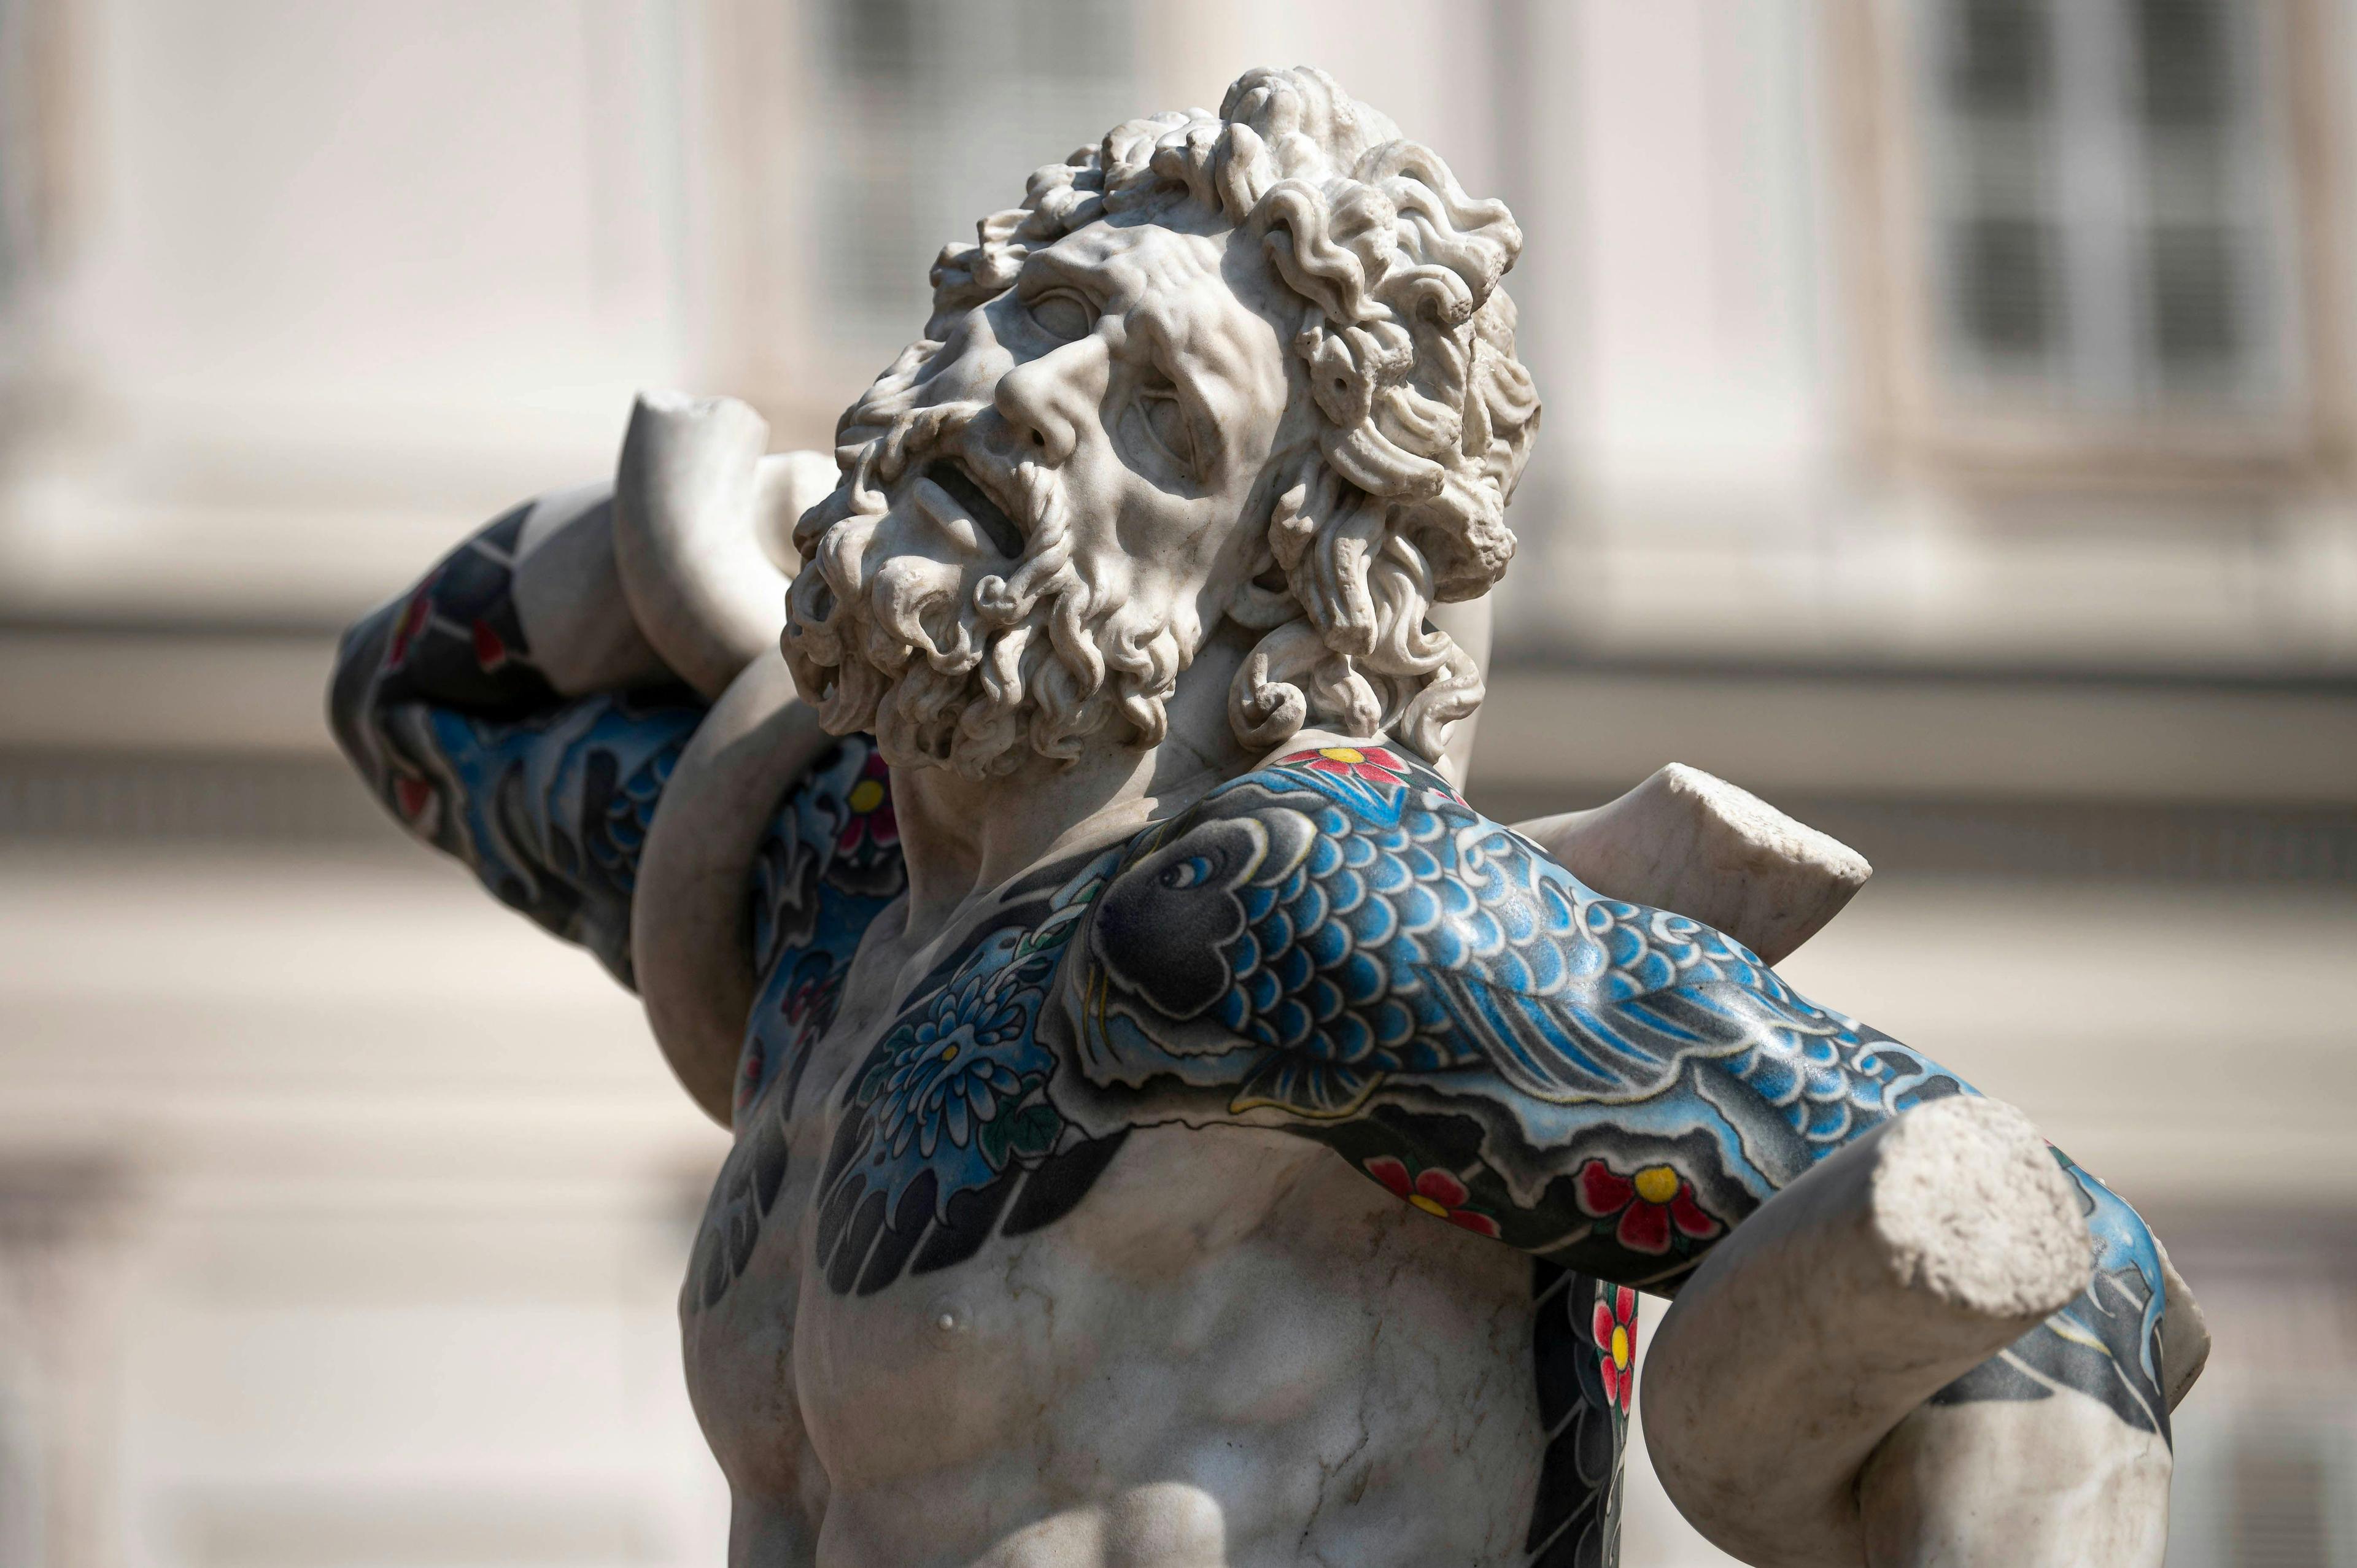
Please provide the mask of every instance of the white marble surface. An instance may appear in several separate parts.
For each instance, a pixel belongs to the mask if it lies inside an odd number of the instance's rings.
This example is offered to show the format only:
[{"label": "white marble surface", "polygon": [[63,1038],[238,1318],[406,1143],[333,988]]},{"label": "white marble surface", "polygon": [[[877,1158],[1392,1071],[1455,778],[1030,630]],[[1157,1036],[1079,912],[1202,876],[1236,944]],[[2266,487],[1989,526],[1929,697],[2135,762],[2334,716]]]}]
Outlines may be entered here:
[{"label": "white marble surface", "polygon": [[1515,825],[1587,884],[1609,895],[1677,911],[1734,937],[1771,965],[1780,962],[1831,921],[1867,881],[1872,870],[1862,855],[1727,781],[1680,763],[1661,767],[1634,789],[1603,806]]},{"label": "white marble surface", "polygon": [[[2156,1567],[2166,1520],[2167,1450],[2073,1392],[2050,1397],[1996,1434],[1976,1420],[1979,1406],[1913,1414],[1922,1402],[2040,1324],[2088,1285],[2094,1254],[2077,1191],[2021,1112],[1994,1101],[1946,1099],[1878,1127],[1782,1189],[1712,1252],[1684,1288],[1655,1339],[1643,1395],[1663,1487],[1702,1532],[1759,1568],[1817,1568],[1825,1563],[1929,1564],[1943,1561],[2051,1561]],[[2006,1497],[2022,1430],[2046,1435],[2046,1474],[2065,1474],[2096,1517],[2042,1517]],[[2136,1486],[2115,1487],[2106,1466],[2125,1438],[2146,1463]],[[2138,1532],[2137,1550],[2123,1551],[2083,1527],[2121,1519]],[[1937,1435],[1903,1450],[1924,1463],[1901,1463],[1886,1438],[1917,1423]]]}]

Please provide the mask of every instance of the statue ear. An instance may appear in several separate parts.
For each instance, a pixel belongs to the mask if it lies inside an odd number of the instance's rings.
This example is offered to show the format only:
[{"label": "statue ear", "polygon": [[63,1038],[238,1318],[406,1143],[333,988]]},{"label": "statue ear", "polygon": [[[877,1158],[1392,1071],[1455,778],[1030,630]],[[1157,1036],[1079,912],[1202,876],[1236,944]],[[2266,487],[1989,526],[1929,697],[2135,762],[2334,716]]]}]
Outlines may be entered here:
[{"label": "statue ear", "polygon": [[1265,535],[1257,547],[1248,575],[1231,596],[1223,612],[1229,619],[1256,632],[1272,629],[1301,616],[1304,610],[1293,596],[1286,575],[1277,564]]},{"label": "statue ear", "polygon": [[[1252,525],[1251,555],[1246,571],[1222,608],[1227,618],[1254,632],[1271,630],[1300,618],[1305,610],[1292,590],[1287,556],[1281,550],[1280,530],[1305,532],[1302,518],[1313,481],[1320,475],[1314,437],[1305,433],[1287,442],[1269,460],[1245,515],[1260,514]],[[1293,421],[1307,399],[1296,396],[1286,420]]]}]

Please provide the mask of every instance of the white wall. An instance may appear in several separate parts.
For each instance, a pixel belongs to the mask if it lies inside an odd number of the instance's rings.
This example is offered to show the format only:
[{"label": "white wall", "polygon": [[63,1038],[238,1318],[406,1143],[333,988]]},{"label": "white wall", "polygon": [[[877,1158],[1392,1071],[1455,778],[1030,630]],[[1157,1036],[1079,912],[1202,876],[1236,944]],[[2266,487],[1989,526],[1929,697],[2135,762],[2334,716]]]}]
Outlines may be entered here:
[{"label": "white wall", "polygon": [[192,5],[91,0],[74,7],[80,61],[76,153],[87,170],[49,337],[55,445],[36,450],[5,508],[0,573],[15,598],[232,613],[361,603],[414,569],[461,526],[513,498],[607,468],[632,389],[684,378],[676,21],[669,7],[607,0],[425,0],[391,5],[234,0]]},{"label": "white wall", "polygon": [[[798,102],[727,111],[731,92],[785,92],[810,71],[808,26],[724,27],[765,9],[752,0],[519,0],[502,5],[48,0],[77,19],[76,156],[86,176],[57,308],[48,314],[52,389],[0,499],[0,595],[20,605],[326,617],[367,600],[461,529],[519,495],[604,470],[634,387],[686,382],[716,391],[755,358],[787,369],[794,439],[823,443],[827,417],[876,367],[833,346],[823,304],[753,316],[763,292],[807,288],[822,232],[776,185],[737,176],[785,143],[808,165],[830,130]],[[2357,662],[2357,511],[2342,489],[2165,498],[2075,493],[1992,501],[1888,476],[1867,459],[1858,377],[1860,280],[1850,278],[1828,9],[1823,2],[1313,0],[1277,8],[1208,0],[1135,10],[1138,107],[1210,102],[1248,64],[1313,59],[1445,153],[1469,188],[1512,195],[1531,239],[1515,287],[1548,414],[1515,521],[1527,553],[1506,591],[1508,645],[1621,656],[2300,670]],[[974,191],[975,215],[1013,199],[1017,169]],[[941,237],[926,234],[904,261],[920,276]]]},{"label": "white wall", "polygon": [[101,1174],[112,1197],[61,1227],[74,1245],[43,1262],[0,1230],[0,1300],[37,1306],[17,1341],[45,1375],[31,1386],[61,1519],[86,1511],[97,1539],[39,1561],[181,1568],[482,1563],[716,1563],[726,1549],[726,1496],[685,1402],[673,1306],[702,1195],[726,1141],[680,1094],[647,1037],[638,1006],[591,964],[500,908],[452,868],[414,858],[18,852],[0,862],[0,1191],[20,1205],[25,1173],[55,1165]]}]

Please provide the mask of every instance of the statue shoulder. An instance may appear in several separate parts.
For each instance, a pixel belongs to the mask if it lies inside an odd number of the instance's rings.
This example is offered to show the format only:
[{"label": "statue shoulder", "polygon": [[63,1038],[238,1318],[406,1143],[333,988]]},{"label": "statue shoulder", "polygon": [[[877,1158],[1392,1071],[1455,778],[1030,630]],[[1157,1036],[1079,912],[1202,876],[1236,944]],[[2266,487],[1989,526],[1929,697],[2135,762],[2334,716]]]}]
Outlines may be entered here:
[{"label": "statue shoulder", "polygon": [[1802,1001],[1737,943],[1687,918],[1598,895],[1524,836],[1480,814],[1437,770],[1393,747],[1365,743],[1305,746],[1231,781],[1133,846],[1104,890],[1092,931],[1097,1050],[1091,1066],[1125,1081],[1145,1081],[1164,1059],[1253,1061],[1228,1108],[1270,1105],[1314,1118],[1350,1113],[1385,1079],[1480,1069],[1535,1102],[1625,1101],[1661,1090],[1690,1054],[1738,1052],[1765,1026],[1809,1031],[1843,1026]]},{"label": "statue shoulder", "polygon": [[1222,829],[1211,836],[1265,846],[1254,875],[1262,876],[1300,870],[1310,882],[1332,879],[1346,896],[1355,891],[1351,874],[1374,875],[1373,889],[1387,892],[1401,885],[1401,877],[1376,869],[1395,861],[1409,881],[1437,884],[1486,875],[1489,861],[1501,855],[1548,868],[1557,878],[1571,880],[1535,843],[1476,811],[1436,768],[1399,747],[1364,740],[1308,746],[1277,756],[1219,787],[1187,811],[1132,843],[1129,864],[1218,823],[1254,824]]},{"label": "statue shoulder", "polygon": [[1286,1040],[1321,1015],[1340,1018],[1369,1009],[1381,1014],[1379,1034],[1404,1037],[1413,1026],[1405,1011],[1384,1004],[1412,986],[1402,965],[1456,962],[1495,920],[1484,910],[1512,884],[1560,883],[1555,897],[1566,915],[1576,884],[1525,840],[1475,812],[1436,769],[1388,745],[1328,744],[1288,752],[1221,786],[1192,807],[1133,841],[1107,884],[1093,921],[1091,948],[1114,994],[1127,994],[1161,1018]]}]

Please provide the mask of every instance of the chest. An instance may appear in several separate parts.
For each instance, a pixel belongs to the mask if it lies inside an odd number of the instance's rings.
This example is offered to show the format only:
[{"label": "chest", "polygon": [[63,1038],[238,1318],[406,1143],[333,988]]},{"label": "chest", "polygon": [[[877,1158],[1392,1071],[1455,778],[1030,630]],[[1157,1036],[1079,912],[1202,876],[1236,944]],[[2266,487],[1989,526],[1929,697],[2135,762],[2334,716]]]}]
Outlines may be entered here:
[{"label": "chest", "polygon": [[741,1065],[736,1143],[707,1203],[680,1301],[692,1385],[717,1447],[732,1428],[750,1449],[771,1445],[798,1424],[797,1345],[809,1310],[844,1304],[834,1316],[888,1338],[921,1322],[927,1277],[963,1266],[996,1235],[1025,1239],[1071,1212],[1112,1162],[1122,1140],[1074,1141],[1045,1096],[1060,1058],[1050,998],[1080,909],[1035,901],[1000,908],[931,950],[914,949],[888,914],[839,963],[819,948],[781,955],[757,996]]},{"label": "chest", "polygon": [[[1450,1381],[1490,1400],[1520,1389],[1528,1266],[1512,1254],[1405,1209],[1318,1144],[1267,1129],[1150,1123],[1085,1135],[1059,1113],[1048,1090],[1071,1053],[1064,968],[1086,908],[1017,906],[963,933],[947,953],[909,962],[885,928],[836,984],[823,1031],[773,1059],[740,1120],[737,1145],[716,1189],[683,1302],[690,1386],[709,1437],[739,1490],[806,1491],[817,1475],[830,1495],[949,1474],[1033,1442],[1145,1477],[1171,1473],[1196,1444],[1297,1444],[1400,1367],[1384,1347],[1413,1323],[1415,1342],[1452,1361]],[[789,990],[776,988],[776,1017],[787,1018]],[[1145,1446],[1113,1454],[1109,1434]]]},{"label": "chest", "polygon": [[[898,1212],[888,1210],[852,1163],[791,1158],[747,1262],[715,1308],[688,1321],[689,1378],[709,1436],[739,1489],[808,1493],[814,1475],[828,1497],[913,1497],[1012,1466],[1026,1509],[1088,1493],[1109,1477],[1138,1483],[1183,1473],[1207,1455],[1254,1454],[1256,1471],[1275,1475],[1297,1454],[1344,1427],[1374,1390],[1387,1409],[1432,1403],[1431,1383],[1448,1389],[1442,1413],[1469,1433],[1527,1402],[1527,1264],[1520,1258],[1403,1208],[1318,1145],[1264,1130],[1157,1125],[1134,1129],[1084,1169],[1050,1160],[1015,1167],[937,1210],[924,1207],[934,1167],[920,1168]],[[865,1051],[837,1078],[838,1096],[807,1128],[837,1140],[856,1110]]]}]

